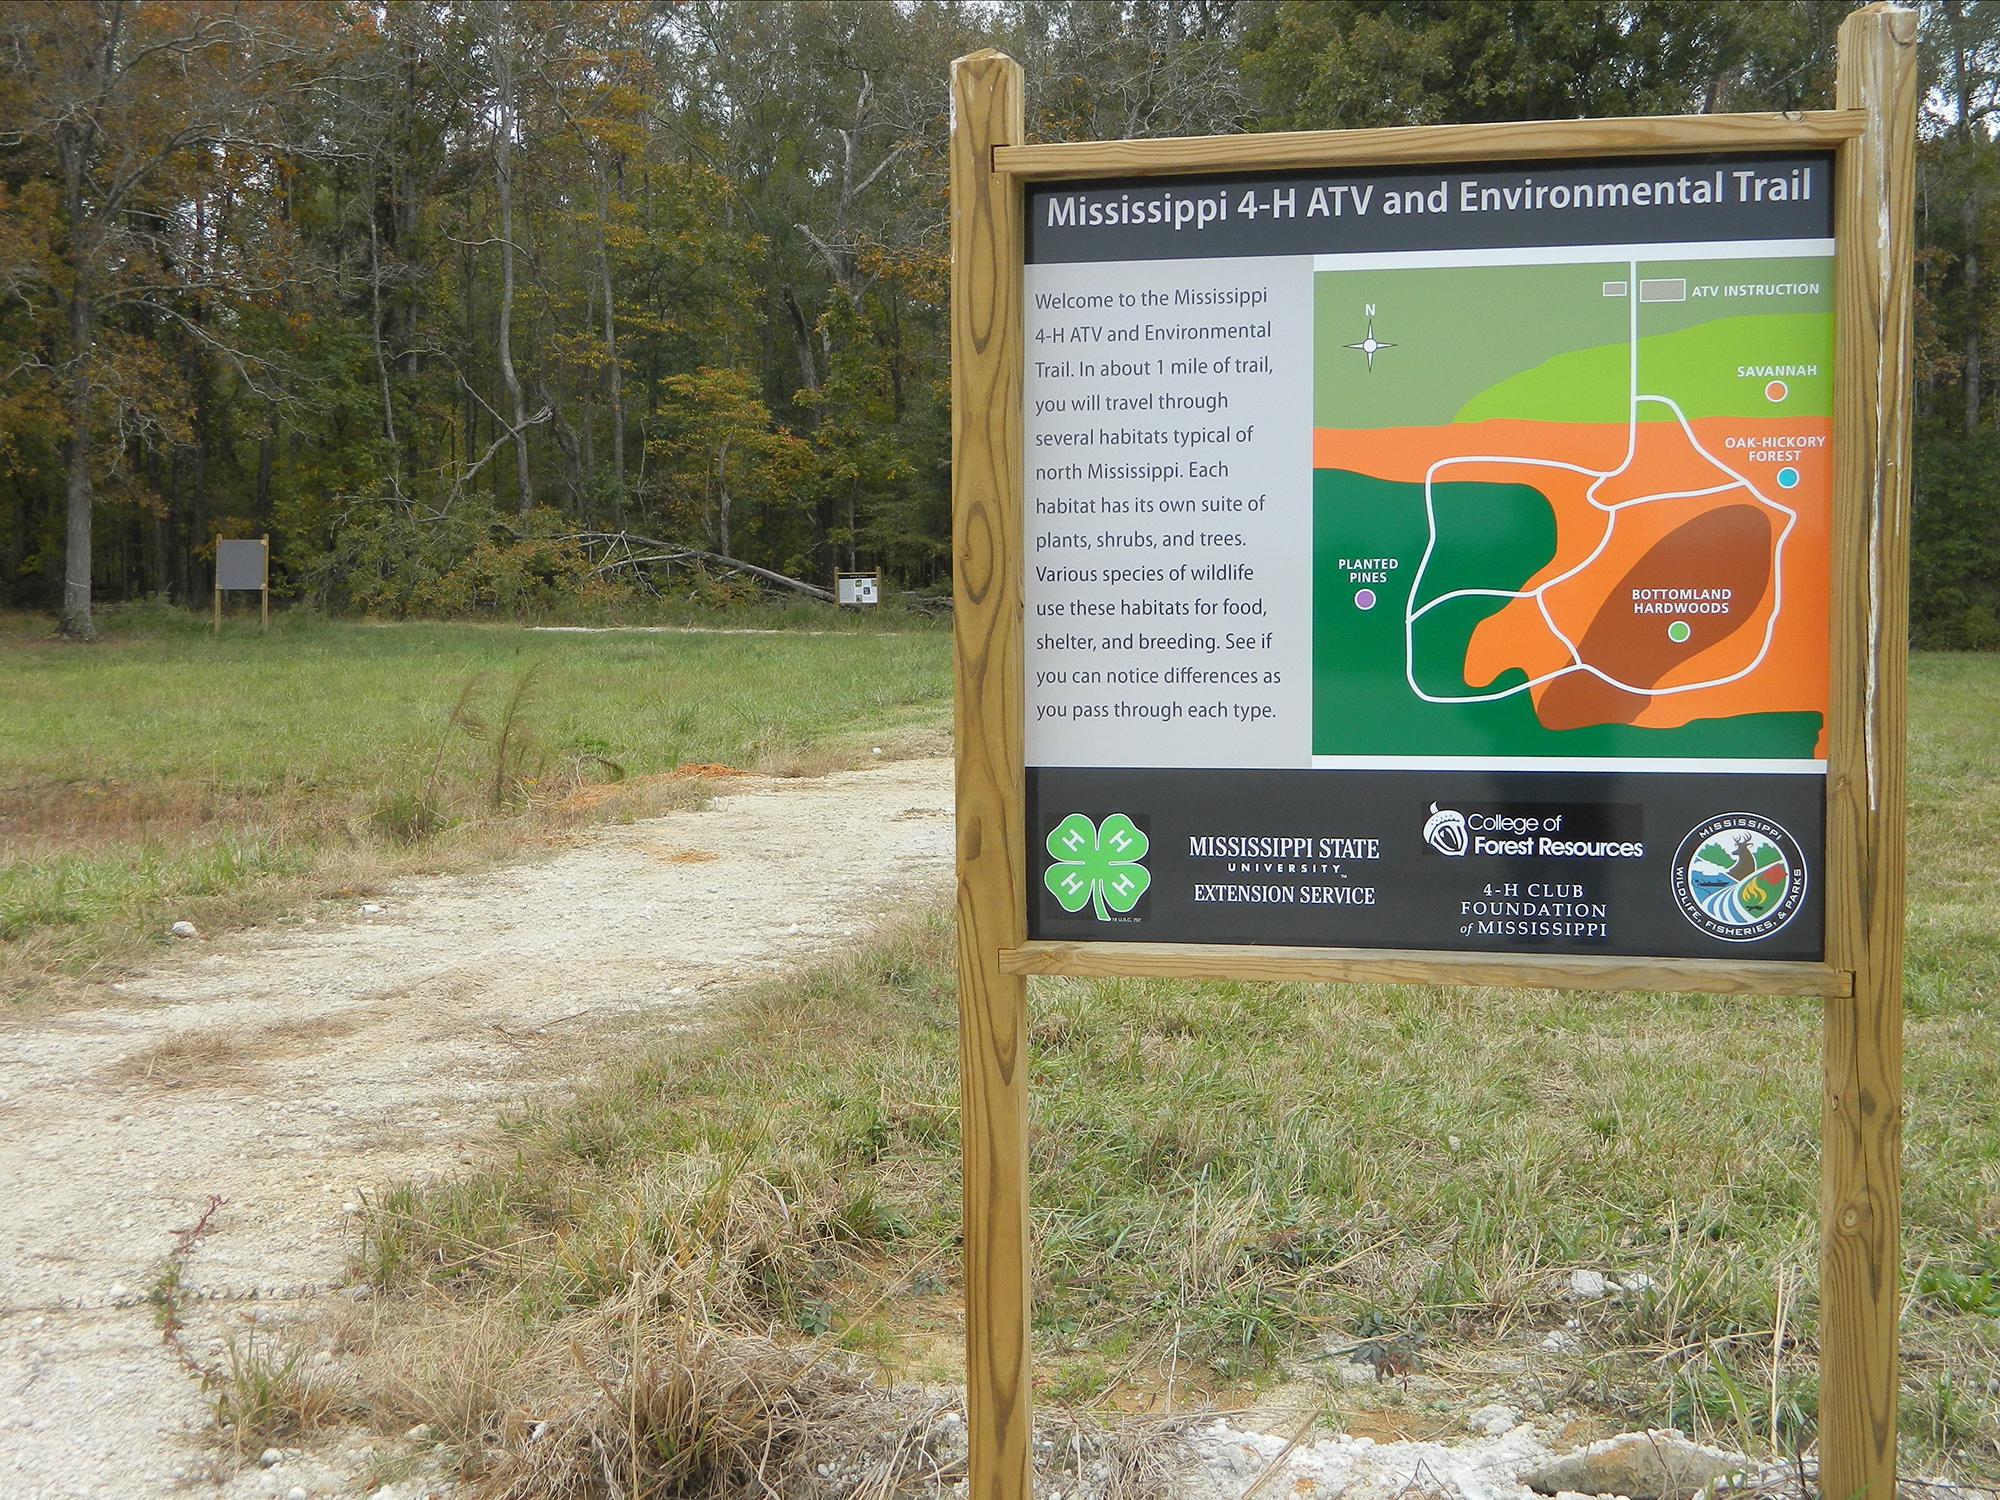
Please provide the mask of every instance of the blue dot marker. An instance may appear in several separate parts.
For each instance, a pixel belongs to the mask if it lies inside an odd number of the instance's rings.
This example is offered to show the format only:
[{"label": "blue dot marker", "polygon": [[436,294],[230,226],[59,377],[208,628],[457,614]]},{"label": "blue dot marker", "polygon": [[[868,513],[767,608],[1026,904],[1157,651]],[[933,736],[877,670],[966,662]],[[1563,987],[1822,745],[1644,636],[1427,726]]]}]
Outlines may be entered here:
[{"label": "blue dot marker", "polygon": [[1780,487],[1787,490],[1795,488],[1801,479],[1797,467],[1787,466],[1780,469],[1777,474],[1777,481]]}]

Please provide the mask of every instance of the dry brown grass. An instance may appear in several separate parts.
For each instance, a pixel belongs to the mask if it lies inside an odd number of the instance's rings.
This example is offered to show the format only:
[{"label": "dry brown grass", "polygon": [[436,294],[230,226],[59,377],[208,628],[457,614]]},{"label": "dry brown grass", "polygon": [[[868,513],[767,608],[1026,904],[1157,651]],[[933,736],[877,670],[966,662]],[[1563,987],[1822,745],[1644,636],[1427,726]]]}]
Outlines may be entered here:
[{"label": "dry brown grass", "polygon": [[255,1030],[220,1028],[181,1031],[131,1053],[105,1068],[100,1075],[108,1084],[173,1090],[198,1086],[239,1086],[260,1076],[260,1063],[297,1052],[302,1046],[328,1041],[354,1032],[367,1023],[364,1016],[310,1018]]},{"label": "dry brown grass", "polygon": [[[850,1187],[795,1153],[665,1154],[640,1166],[608,1201],[590,1196],[603,1185],[552,1158],[537,1158],[538,1203],[515,1202],[500,1219],[478,1189],[396,1190],[374,1206],[361,1259],[382,1295],[369,1304],[374,1322],[350,1363],[352,1395],[366,1422],[387,1433],[422,1422],[456,1449],[481,1500],[609,1500],[613,1497],[798,1497],[803,1500],[936,1494],[963,1477],[964,1427],[954,1395],[870,1379],[867,1363],[833,1339],[802,1339],[797,1324],[816,1287],[880,1260]],[[1048,1426],[1050,1474],[1074,1472],[1117,1500],[1166,1494],[1174,1428],[1145,1423]],[[856,1323],[908,1293],[922,1263],[883,1284]]]},{"label": "dry brown grass", "polygon": [[[954,1395],[874,1384],[831,1350],[728,1326],[684,1305],[670,1277],[633,1287],[616,1301],[532,1334],[505,1311],[435,1298],[382,1318],[359,1357],[349,1387],[358,1412],[386,1432],[420,1422],[457,1449],[471,1492],[485,1500],[655,1500],[668,1496],[721,1500],[780,1495],[789,1500],[847,1500],[941,1494],[965,1477],[965,1427]],[[1043,1474],[1067,1491],[1084,1482],[1107,1500],[1160,1500],[1171,1493],[1181,1424],[1133,1419],[1104,1427],[1058,1417],[1043,1424]]]}]

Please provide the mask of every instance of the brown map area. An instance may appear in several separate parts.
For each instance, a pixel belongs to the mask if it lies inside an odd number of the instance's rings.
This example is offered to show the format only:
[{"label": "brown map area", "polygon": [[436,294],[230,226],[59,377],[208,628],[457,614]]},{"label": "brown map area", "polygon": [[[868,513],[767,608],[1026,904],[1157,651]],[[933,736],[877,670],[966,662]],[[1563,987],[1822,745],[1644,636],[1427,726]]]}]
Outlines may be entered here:
[{"label": "brown map area", "polygon": [[[1612,588],[1579,643],[1579,659],[1636,688],[1655,688],[1674,667],[1764,620],[1766,595],[1770,584],[1775,514],[1750,501],[1701,512],[1675,526],[1652,545]],[[1549,682],[1538,701],[1539,718],[1552,730],[1635,721],[1653,699],[1642,692],[1627,691],[1587,672],[1573,672]],[[1727,613],[1636,613],[1634,592],[1657,589],[1730,590]],[[1684,619],[1691,633],[1685,643],[1672,642],[1667,632],[1670,621]],[[1745,663],[1754,658],[1760,639],[1741,642]]]}]

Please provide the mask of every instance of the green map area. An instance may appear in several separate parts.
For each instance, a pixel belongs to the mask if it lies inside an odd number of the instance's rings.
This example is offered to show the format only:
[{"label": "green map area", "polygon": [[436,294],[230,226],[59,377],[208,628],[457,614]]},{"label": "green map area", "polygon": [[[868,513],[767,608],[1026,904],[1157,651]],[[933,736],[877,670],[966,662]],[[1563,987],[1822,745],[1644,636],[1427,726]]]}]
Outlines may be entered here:
[{"label": "green map area", "polygon": [[[1497,417],[1580,422],[1625,421],[1630,306],[1624,296],[1605,296],[1605,284],[1633,279],[1630,262],[1584,265],[1446,267],[1401,271],[1320,272],[1315,279],[1315,427],[1353,429],[1417,427]],[[1768,415],[1762,376],[1737,374],[1742,351],[1755,351],[1757,365],[1818,365],[1819,375],[1789,378],[1788,412],[1830,417],[1832,259],[1809,257],[1642,262],[1638,280],[1689,283],[1688,300],[1640,302],[1641,357],[1649,379],[1673,395],[1688,415]],[[1774,284],[1815,288],[1779,294],[1702,297],[1695,287],[1739,288]],[[1371,362],[1350,347],[1369,333],[1371,305],[1376,334],[1391,346]],[[1672,420],[1665,407],[1641,408],[1641,421]]]}]

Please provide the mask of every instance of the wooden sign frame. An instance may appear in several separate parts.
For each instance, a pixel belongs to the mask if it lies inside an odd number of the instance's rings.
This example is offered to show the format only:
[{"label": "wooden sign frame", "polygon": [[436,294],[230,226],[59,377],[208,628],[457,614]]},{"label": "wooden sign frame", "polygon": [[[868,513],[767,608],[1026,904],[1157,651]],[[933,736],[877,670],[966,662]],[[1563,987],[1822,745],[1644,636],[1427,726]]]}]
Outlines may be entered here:
[{"label": "wooden sign frame", "polygon": [[[1897,1421],[1910,380],[1917,13],[1879,3],[1850,14],[1840,30],[1836,110],[1456,126],[1087,143],[1026,144],[1021,68],[998,51],[962,57],[952,66],[951,219],[957,869],[970,1494],[976,1500],[1025,1500],[1032,1495],[1026,977],[1037,973],[1709,992],[1823,998],[1823,1030],[1820,1477],[1829,1500],[1894,1500]],[[1238,171],[1798,149],[1835,153],[1836,335],[1831,672],[1826,789],[1826,959],[1776,963],[1026,940],[1023,640],[1023,189],[1030,181]]]},{"label": "wooden sign frame", "polygon": [[[224,587],[222,582],[221,563],[222,548],[225,542],[236,540],[216,534],[214,539],[215,573],[215,586],[213,592],[213,633],[219,637],[222,624]],[[260,594],[260,629],[268,630],[269,616],[269,567],[270,555],[269,536],[267,532],[259,540],[262,550],[262,577],[257,590]]]}]

